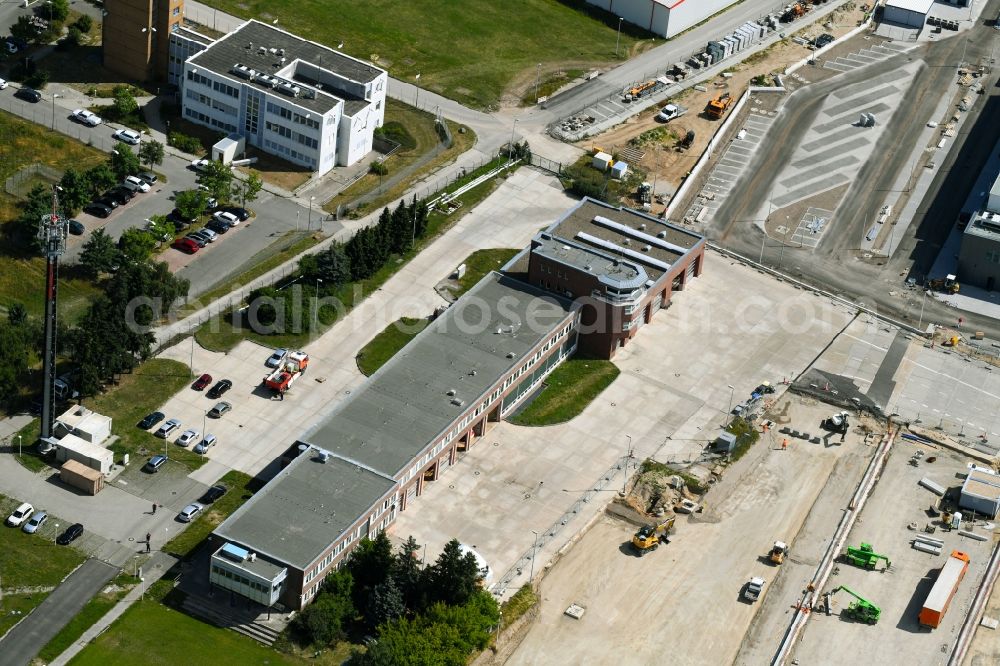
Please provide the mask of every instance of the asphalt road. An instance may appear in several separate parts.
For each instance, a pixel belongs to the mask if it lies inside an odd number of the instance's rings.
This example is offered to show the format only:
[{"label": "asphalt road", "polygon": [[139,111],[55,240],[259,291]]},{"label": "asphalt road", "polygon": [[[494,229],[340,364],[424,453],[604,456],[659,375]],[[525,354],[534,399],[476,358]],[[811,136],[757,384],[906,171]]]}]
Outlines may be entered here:
[{"label": "asphalt road", "polygon": [[[740,182],[715,217],[719,222],[707,231],[710,238],[733,250],[756,258],[761,248],[761,233],[749,222],[767,202],[776,170],[768,165],[784,164],[815,117],[823,98],[836,89],[889,71],[915,58],[925,62],[870,159],[857,174],[832,226],[815,252],[789,246],[768,248],[763,259],[769,266],[781,262],[782,268],[801,279],[877,307],[879,311],[917,324],[921,299],[904,300],[890,295],[890,290],[900,291],[907,276],[925,276],[952,227],[974,182],[1000,135],[1000,124],[996,123],[1000,102],[996,71],[985,77],[986,94],[975,105],[947,160],[938,165],[936,178],[917,210],[916,217],[891,260],[862,260],[857,253],[858,240],[901,171],[910,167],[910,152],[956,73],[959,62],[988,58],[1000,35],[984,22],[961,36],[926,45],[888,60],[805,87],[790,96],[749,169],[751,176]],[[922,322],[955,323],[956,310],[927,298]],[[968,324],[992,337],[1000,336],[1000,324],[984,316],[965,314]],[[982,16],[995,16],[1000,1],[995,0]]]},{"label": "asphalt road", "polygon": [[118,573],[120,569],[91,558],[72,573],[33,611],[0,640],[0,652],[4,666],[21,666],[29,663],[43,646],[57,634],[108,581]]}]

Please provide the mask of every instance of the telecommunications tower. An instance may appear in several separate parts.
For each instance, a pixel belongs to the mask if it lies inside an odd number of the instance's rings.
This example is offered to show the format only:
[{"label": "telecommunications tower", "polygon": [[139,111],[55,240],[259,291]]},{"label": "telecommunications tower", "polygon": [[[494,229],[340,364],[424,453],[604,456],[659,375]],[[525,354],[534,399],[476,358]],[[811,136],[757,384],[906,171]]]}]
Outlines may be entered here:
[{"label": "telecommunications tower", "polygon": [[45,441],[51,437],[55,416],[54,411],[57,345],[57,314],[58,270],[59,258],[65,251],[67,235],[67,221],[59,212],[58,192],[60,188],[54,184],[52,194],[52,210],[41,217],[38,234],[46,261],[46,282],[44,324],[43,391],[41,423],[41,440]]}]

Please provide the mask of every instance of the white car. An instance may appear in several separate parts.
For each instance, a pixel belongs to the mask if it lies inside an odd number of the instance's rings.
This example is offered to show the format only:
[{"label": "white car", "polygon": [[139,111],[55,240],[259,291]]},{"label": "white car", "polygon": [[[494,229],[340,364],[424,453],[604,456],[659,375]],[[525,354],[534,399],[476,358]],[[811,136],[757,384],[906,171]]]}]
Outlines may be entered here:
[{"label": "white car", "polygon": [[224,211],[218,211],[213,214],[213,218],[220,222],[226,223],[230,226],[238,226],[240,222],[239,218],[232,213]]},{"label": "white car", "polygon": [[204,508],[202,504],[196,502],[186,506],[178,515],[178,520],[185,523],[190,522],[201,513]]},{"label": "white car", "polygon": [[113,137],[118,140],[130,145],[136,145],[140,144],[141,136],[139,132],[129,129],[121,129],[114,132]]},{"label": "white car", "polygon": [[82,109],[76,109],[71,114],[72,118],[80,122],[89,126],[94,127],[102,123],[104,121],[100,117],[88,110]]},{"label": "white car", "polygon": [[657,116],[658,120],[665,122],[677,117],[680,115],[680,108],[673,104],[668,104],[660,110]]},{"label": "white car", "polygon": [[204,171],[208,166],[211,160],[204,158],[199,159],[191,161],[191,167],[197,171]]},{"label": "white car", "polygon": [[0,90],[4,89],[6,88],[8,84],[6,80],[2,78],[0,78]]},{"label": "white car", "polygon": [[28,503],[23,503],[6,519],[6,524],[13,527],[21,526],[24,522],[28,520],[34,511],[32,505]]},{"label": "white car", "polygon": [[179,446],[185,447],[199,440],[200,434],[197,430],[189,429],[184,431],[176,441]]},{"label": "white car", "polygon": [[129,189],[137,190],[144,193],[148,192],[151,189],[149,184],[136,176],[130,176],[125,177],[124,182]]}]

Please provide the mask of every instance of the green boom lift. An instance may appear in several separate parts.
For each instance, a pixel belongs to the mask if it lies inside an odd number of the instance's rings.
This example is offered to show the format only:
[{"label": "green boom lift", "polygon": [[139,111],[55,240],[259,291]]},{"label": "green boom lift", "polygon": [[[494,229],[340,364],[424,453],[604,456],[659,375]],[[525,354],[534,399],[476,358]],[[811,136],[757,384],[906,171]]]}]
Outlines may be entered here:
[{"label": "green boom lift", "polygon": [[871,570],[875,570],[879,560],[885,560],[885,570],[891,566],[891,562],[887,556],[881,554],[875,553],[871,544],[867,543],[862,543],[860,547],[848,547],[843,556],[844,561],[853,565]]},{"label": "green boom lift", "polygon": [[877,623],[881,614],[881,609],[855,592],[845,586],[840,586],[825,595],[825,600],[828,613],[830,608],[830,598],[839,591],[843,591],[854,597],[857,600],[853,602],[841,613],[846,617],[859,622],[864,622],[873,625]]}]

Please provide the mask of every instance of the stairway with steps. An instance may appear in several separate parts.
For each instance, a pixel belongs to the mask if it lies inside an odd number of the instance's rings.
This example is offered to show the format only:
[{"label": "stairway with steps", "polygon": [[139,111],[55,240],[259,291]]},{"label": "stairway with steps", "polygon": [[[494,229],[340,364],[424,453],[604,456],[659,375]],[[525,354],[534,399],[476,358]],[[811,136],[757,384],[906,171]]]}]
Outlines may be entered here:
[{"label": "stairway with steps", "polygon": [[182,610],[196,617],[222,628],[230,629],[253,639],[271,647],[281,632],[253,620],[242,620],[231,615],[218,605],[188,594],[182,605]]}]

